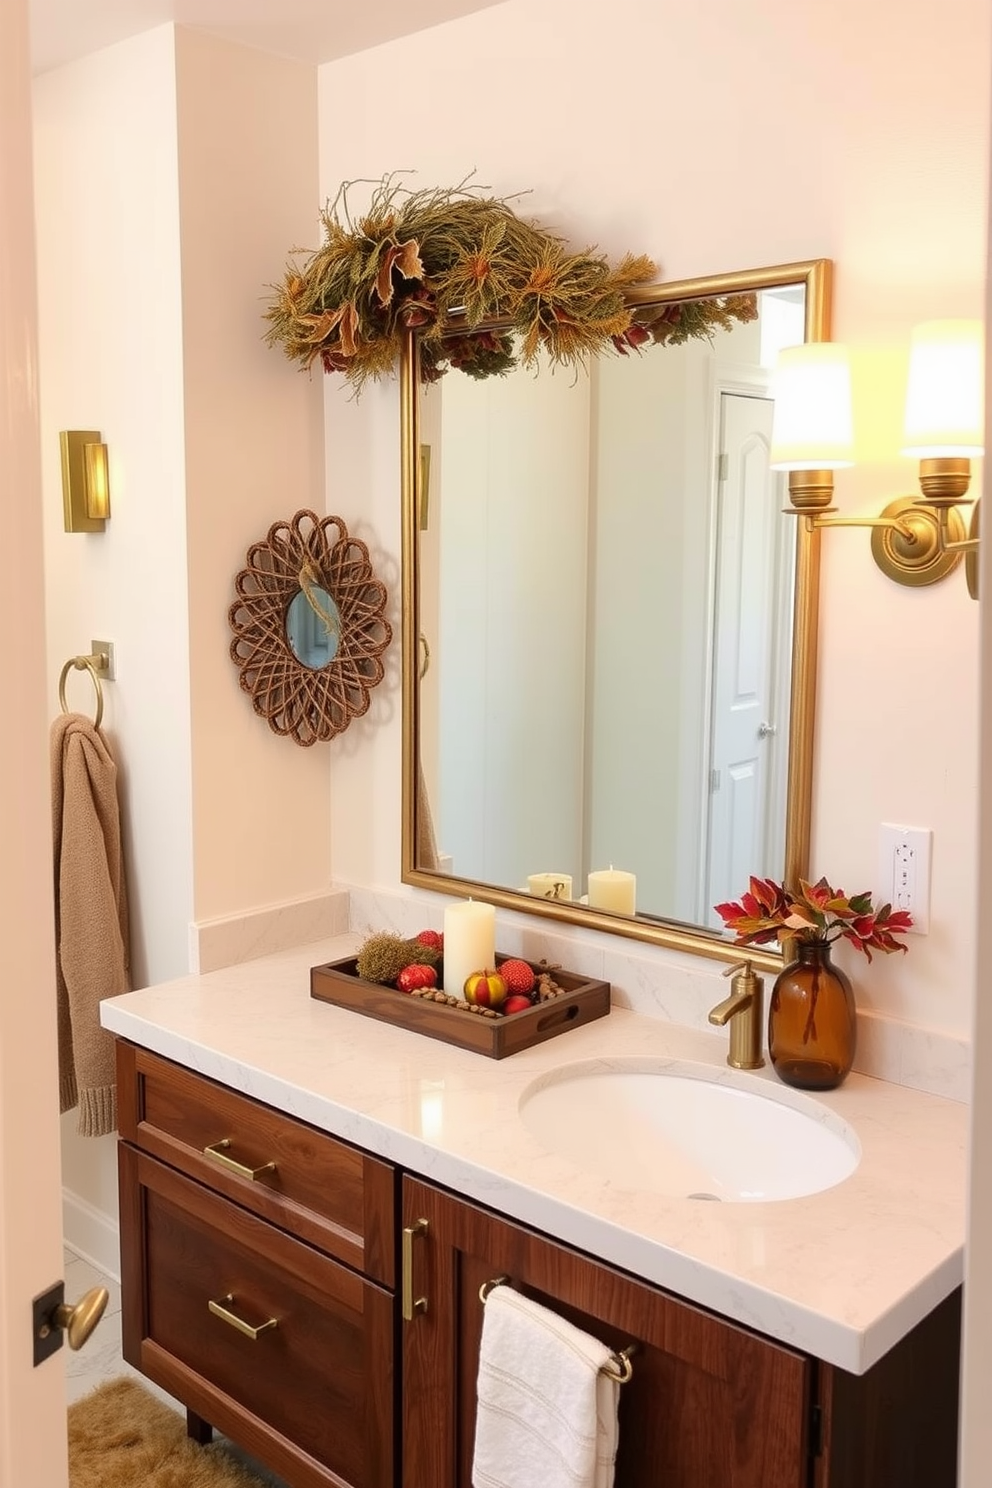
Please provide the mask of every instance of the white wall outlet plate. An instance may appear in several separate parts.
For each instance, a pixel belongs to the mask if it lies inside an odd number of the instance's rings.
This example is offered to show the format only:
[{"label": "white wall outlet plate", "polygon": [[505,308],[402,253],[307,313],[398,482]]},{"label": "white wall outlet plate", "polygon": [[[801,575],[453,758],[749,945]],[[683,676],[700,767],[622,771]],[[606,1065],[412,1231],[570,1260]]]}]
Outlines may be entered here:
[{"label": "white wall outlet plate", "polygon": [[930,829],[882,823],[880,830],[878,903],[890,903],[894,909],[908,911],[913,919],[912,933],[927,934],[929,929],[930,873],[932,833]]}]

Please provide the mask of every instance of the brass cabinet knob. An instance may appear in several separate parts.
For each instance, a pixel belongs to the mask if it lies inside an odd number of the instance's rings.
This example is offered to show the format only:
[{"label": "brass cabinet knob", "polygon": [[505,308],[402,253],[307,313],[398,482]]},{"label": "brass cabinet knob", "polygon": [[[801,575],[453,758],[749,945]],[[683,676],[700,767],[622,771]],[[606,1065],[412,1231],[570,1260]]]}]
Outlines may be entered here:
[{"label": "brass cabinet knob", "polygon": [[90,1336],[102,1317],[109,1299],[109,1291],[103,1287],[95,1287],[89,1291],[74,1305],[60,1303],[51,1313],[51,1325],[66,1331],[69,1347],[74,1351],[80,1349]]}]

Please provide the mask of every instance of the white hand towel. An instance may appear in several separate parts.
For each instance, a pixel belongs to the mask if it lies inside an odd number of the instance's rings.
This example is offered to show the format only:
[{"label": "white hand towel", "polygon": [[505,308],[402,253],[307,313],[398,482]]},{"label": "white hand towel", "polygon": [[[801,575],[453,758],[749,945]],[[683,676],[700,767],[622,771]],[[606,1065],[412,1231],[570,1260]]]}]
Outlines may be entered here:
[{"label": "white hand towel", "polygon": [[477,1390],[478,1402],[472,1488],[612,1488],[618,1440],[619,1383],[601,1371],[612,1355],[608,1347],[506,1285],[492,1289],[485,1306]]}]

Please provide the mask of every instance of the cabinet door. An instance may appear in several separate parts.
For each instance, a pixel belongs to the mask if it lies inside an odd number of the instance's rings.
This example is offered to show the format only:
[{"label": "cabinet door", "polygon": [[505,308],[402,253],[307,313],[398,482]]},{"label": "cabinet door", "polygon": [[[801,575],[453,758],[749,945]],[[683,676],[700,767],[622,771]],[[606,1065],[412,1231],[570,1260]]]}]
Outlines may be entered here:
[{"label": "cabinet door", "polygon": [[403,1226],[415,1232],[407,1243],[412,1255],[412,1298],[426,1300],[426,1307],[403,1324],[402,1488],[470,1488],[475,1416],[475,1392],[483,1309],[478,1290],[484,1281],[503,1274],[519,1289],[617,1349],[636,1343],[632,1380],[622,1387],[616,1488],[805,1488],[809,1475],[808,1440],[813,1368],[806,1357],[752,1334],[543,1237],[408,1177],[403,1184]]},{"label": "cabinet door", "polygon": [[316,1250],[122,1142],[119,1152],[122,1237],[123,1356],[207,1422],[224,1432],[297,1488],[393,1488],[393,1295]]}]

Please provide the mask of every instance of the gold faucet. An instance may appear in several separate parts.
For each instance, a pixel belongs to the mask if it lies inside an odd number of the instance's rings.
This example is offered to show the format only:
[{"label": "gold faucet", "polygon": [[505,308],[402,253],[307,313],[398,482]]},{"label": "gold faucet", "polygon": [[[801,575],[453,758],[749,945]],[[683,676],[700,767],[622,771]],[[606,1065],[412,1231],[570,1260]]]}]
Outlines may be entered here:
[{"label": "gold faucet", "polygon": [[755,973],[750,961],[746,960],[728,968],[722,975],[732,977],[730,996],[713,1008],[708,1015],[710,1022],[718,1026],[730,1025],[730,1044],[727,1061],[730,1066],[740,1069],[756,1069],[764,1065],[762,1053],[763,1009],[763,978]]}]

